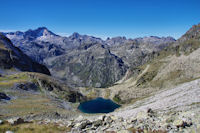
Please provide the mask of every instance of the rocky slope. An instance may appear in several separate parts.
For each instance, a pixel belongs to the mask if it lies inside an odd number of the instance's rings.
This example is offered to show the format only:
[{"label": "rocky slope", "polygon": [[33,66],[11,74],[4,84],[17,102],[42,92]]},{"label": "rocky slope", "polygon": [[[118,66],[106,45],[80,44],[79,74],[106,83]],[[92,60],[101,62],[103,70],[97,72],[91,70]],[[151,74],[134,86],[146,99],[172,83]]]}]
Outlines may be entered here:
[{"label": "rocky slope", "polygon": [[170,44],[175,41],[174,39],[169,37],[165,38],[153,37],[149,37],[133,39],[127,39],[124,37],[119,37],[108,39],[104,42],[102,39],[76,33],[68,37],[63,37],[56,35],[44,27],[42,27],[35,30],[29,30],[25,32],[20,32],[4,33],[7,37],[11,39],[13,43],[34,60],[44,64],[49,68],[53,76],[61,79],[66,81],[69,85],[73,86],[96,87],[102,87],[109,86],[119,80],[124,76],[127,71],[129,67],[135,67],[139,65],[143,64],[152,59],[152,53],[159,51]]},{"label": "rocky slope", "polygon": [[[199,115],[200,111],[200,97],[199,99],[200,91],[200,80],[198,79],[193,81],[179,85],[176,87],[156,92],[154,95],[147,97],[127,106],[124,106],[112,113],[106,114],[87,115],[82,113],[76,114],[72,112],[70,113],[76,116],[69,117],[69,115],[64,114],[58,109],[56,114],[51,114],[35,115],[28,115],[22,118],[26,121],[21,122],[17,119],[9,119],[7,120],[11,125],[2,129],[0,124],[0,130],[14,130],[19,131],[24,128],[19,126],[28,123],[32,123],[35,125],[47,126],[54,125],[59,128],[55,132],[63,128],[68,128],[64,130],[71,133],[88,132],[103,132],[124,133],[146,132],[165,133],[170,132],[177,133],[181,132],[185,133],[192,132],[200,132],[200,125],[199,121],[200,117]],[[32,130],[40,130],[33,125],[29,125],[32,127],[26,129],[27,131]],[[17,130],[12,125],[15,125],[19,127]],[[12,121],[18,123],[16,124],[12,124]],[[49,132],[53,131],[52,128]],[[36,122],[33,120],[38,120]]]},{"label": "rocky slope", "polygon": [[200,78],[199,72],[200,62],[199,64],[200,55],[200,51],[199,46],[200,48],[199,31],[199,25],[195,25],[190,30],[174,43],[172,45],[157,53],[155,53],[154,59],[150,61],[143,65],[134,68],[132,76],[126,80],[118,82],[113,86],[109,88],[110,98],[114,98],[118,102],[124,103],[137,100],[143,98],[152,94],[152,95],[159,90],[167,88],[174,87],[182,83],[188,82]]},{"label": "rocky slope", "polygon": [[39,73],[29,72],[22,72],[15,74],[9,75],[5,75],[0,77],[0,109],[1,107],[0,113],[0,117],[4,119],[8,118],[17,117],[27,117],[37,119],[43,119],[57,116],[56,115],[56,112],[63,115],[64,118],[73,117],[77,114],[76,109],[77,103],[79,103],[86,100],[86,97],[84,96],[76,90],[67,86],[67,85],[60,81],[47,75]]},{"label": "rocky slope", "polygon": [[49,75],[50,75],[50,73],[48,69],[45,66],[38,63],[37,63],[30,58],[22,52],[19,48],[15,47],[9,39],[4,36],[5,35],[0,34],[0,69],[1,69],[0,73],[5,73],[6,70],[8,70],[12,69],[16,71],[20,70],[21,71],[39,72],[42,73]]},{"label": "rocky slope", "polygon": [[[110,49],[112,53],[118,56],[130,67],[136,67],[141,65],[144,64],[150,60],[154,58],[154,54],[162,50],[166,47],[174,43],[175,41],[176,40],[171,37],[167,37],[165,38],[163,37],[161,38],[153,36],[149,36],[151,37],[138,38],[134,39],[122,39],[125,41],[118,41],[120,42],[124,42],[120,44],[122,45],[111,45]],[[115,37],[114,40],[116,39]]]},{"label": "rocky slope", "polygon": [[125,132],[129,133],[134,132],[154,132],[158,133],[175,132],[186,132],[184,133],[193,132],[200,132],[200,125],[199,121],[200,117],[199,115],[200,111],[200,97],[199,99],[200,91],[200,81],[199,79],[177,86],[177,87],[157,92],[155,95],[145,98],[134,103],[126,107],[119,109],[116,111],[107,115],[90,116],[86,117],[82,115],[75,119],[70,122],[66,122],[67,126],[72,126],[72,132],[79,132],[83,131],[90,132],[116,132],[118,133]]}]

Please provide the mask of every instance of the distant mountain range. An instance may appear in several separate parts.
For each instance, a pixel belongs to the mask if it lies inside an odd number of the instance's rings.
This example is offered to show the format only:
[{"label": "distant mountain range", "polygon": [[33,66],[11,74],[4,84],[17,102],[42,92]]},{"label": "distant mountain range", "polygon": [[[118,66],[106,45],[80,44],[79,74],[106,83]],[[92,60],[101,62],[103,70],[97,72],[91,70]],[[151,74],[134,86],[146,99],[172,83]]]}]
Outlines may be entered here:
[{"label": "distant mountain range", "polygon": [[54,76],[66,81],[69,84],[73,86],[82,86],[105,87],[111,85],[122,78],[130,67],[136,67],[146,62],[157,52],[168,46],[176,41],[173,37],[162,37],[162,38],[154,36],[132,39],[126,39],[125,37],[121,37],[109,38],[105,41],[99,38],[94,37],[86,35],[82,35],[75,33],[68,37],[63,37],[55,34],[43,26],[35,30],[29,30],[25,32],[21,32],[19,31],[15,32],[3,33],[11,40],[15,46],[19,47],[20,49],[34,60],[47,66],[51,72],[53,76]]}]

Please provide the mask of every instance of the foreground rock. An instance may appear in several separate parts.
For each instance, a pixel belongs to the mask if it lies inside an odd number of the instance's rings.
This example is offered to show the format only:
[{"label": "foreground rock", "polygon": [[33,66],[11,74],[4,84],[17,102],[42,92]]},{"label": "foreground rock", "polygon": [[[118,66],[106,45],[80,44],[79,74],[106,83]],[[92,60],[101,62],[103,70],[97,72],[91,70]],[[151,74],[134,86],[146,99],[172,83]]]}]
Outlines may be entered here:
[{"label": "foreground rock", "polygon": [[25,119],[19,118],[12,118],[7,120],[9,124],[14,125],[23,124],[21,123],[25,123],[27,122],[23,120]]},{"label": "foreground rock", "polygon": [[12,131],[7,131],[4,133],[15,133]]},{"label": "foreground rock", "polygon": [[139,112],[136,117],[124,118],[122,117],[109,114],[108,115],[92,116],[80,116],[75,119],[69,120],[65,120],[61,118],[60,120],[47,120],[43,123],[49,124],[47,123],[53,123],[59,126],[66,126],[71,128],[71,133],[78,133],[82,132],[91,133],[101,132],[116,133],[122,133],[141,132],[146,133],[150,132],[161,133],[168,133],[166,132],[174,133],[183,132],[181,133],[198,132],[200,131],[200,125],[199,121],[200,117],[199,114],[199,110],[182,112],[183,111],[175,112],[169,112],[171,113],[163,112],[164,113],[153,111],[152,109],[149,113],[149,109],[143,112]]},{"label": "foreground rock", "polygon": [[0,120],[0,125],[4,123],[2,122],[4,121]]},{"label": "foreground rock", "polygon": [[9,98],[5,93],[1,93],[0,91],[0,100],[10,100],[10,96]]}]

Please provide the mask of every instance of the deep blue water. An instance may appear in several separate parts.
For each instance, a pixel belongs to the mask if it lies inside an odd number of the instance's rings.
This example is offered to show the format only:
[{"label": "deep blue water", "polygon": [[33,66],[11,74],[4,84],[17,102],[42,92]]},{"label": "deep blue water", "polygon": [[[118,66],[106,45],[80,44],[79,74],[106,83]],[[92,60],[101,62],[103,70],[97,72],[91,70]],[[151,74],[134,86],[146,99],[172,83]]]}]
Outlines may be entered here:
[{"label": "deep blue water", "polygon": [[113,112],[115,109],[120,107],[121,106],[117,104],[112,101],[113,100],[108,99],[104,99],[100,97],[89,101],[88,101],[81,103],[78,108],[81,112],[88,113],[106,113]]}]

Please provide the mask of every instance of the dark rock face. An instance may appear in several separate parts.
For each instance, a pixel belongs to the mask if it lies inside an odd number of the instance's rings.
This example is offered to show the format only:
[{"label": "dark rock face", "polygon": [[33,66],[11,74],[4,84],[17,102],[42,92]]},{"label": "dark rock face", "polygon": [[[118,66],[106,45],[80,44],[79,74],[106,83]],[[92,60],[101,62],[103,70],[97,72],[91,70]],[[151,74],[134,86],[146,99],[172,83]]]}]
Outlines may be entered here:
[{"label": "dark rock face", "polygon": [[14,88],[17,89],[28,91],[30,90],[37,91],[39,89],[37,85],[35,83],[27,82],[29,83],[24,83],[16,84]]},{"label": "dark rock face", "polygon": [[56,59],[49,63],[50,64],[49,68],[51,68],[52,73],[61,73],[64,75],[59,75],[55,74],[54,76],[64,79],[69,84],[76,86],[86,86],[103,87],[108,86],[120,79],[125,73],[127,69],[128,68],[120,58],[113,54],[107,49],[104,48],[99,44],[90,47],[86,49],[85,48],[81,49],[81,48],[77,51],[76,49]]},{"label": "dark rock face", "polygon": [[5,93],[1,93],[0,91],[0,100],[10,100],[10,96],[9,98]]},{"label": "dark rock face", "polygon": [[68,37],[63,37],[56,35],[44,27],[42,27],[35,30],[29,30],[26,32],[19,32],[5,33],[6,36],[11,39],[13,43],[34,60],[38,62],[46,65],[50,70],[53,76],[61,79],[66,81],[68,85],[75,86],[102,87],[106,87],[111,85],[122,78],[125,74],[128,68],[134,68],[140,65],[145,63],[153,58],[152,54],[159,51],[168,46],[176,40],[170,37],[164,37],[160,38],[154,36],[141,38],[131,39],[127,39],[124,37],[117,37],[109,39],[105,41],[99,38],[94,37],[75,33]]},{"label": "dark rock face", "polygon": [[50,75],[50,73],[48,69],[45,66],[38,63],[34,61],[22,52],[19,48],[15,47],[9,39],[4,36],[5,35],[0,34],[0,68],[4,69],[8,69],[15,68],[20,70],[23,71],[37,72],[42,73],[49,75]]}]

